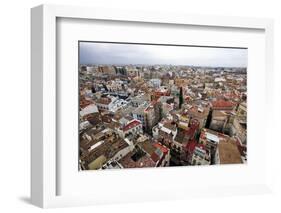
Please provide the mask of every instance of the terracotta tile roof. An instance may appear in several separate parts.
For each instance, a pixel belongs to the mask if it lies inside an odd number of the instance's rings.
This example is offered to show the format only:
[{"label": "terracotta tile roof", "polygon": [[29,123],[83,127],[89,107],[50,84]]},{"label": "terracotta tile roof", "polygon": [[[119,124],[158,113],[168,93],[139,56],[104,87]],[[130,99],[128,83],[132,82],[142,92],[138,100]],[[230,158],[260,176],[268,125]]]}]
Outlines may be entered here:
[{"label": "terracotta tile roof", "polygon": [[151,158],[156,164],[160,159],[160,158],[154,151],[151,156]]},{"label": "terracotta tile roof", "polygon": [[164,154],[165,152],[165,154],[169,152],[169,149],[165,146],[161,145],[163,144],[158,143],[154,143],[153,146],[160,149]]},{"label": "terracotta tile roof", "polygon": [[89,105],[93,103],[92,101],[88,100],[84,99],[86,98],[81,98],[80,101],[80,108],[82,109]]},{"label": "terracotta tile roof", "polygon": [[107,105],[111,103],[111,99],[107,97],[105,98],[101,98],[97,100],[97,103]]},{"label": "terracotta tile roof", "polygon": [[228,108],[233,107],[236,105],[232,102],[223,100],[216,100],[218,101],[213,101],[212,104],[213,108],[226,108],[224,107]]},{"label": "terracotta tile roof", "polygon": [[137,120],[134,120],[132,121],[125,126],[124,125],[123,129],[124,132],[128,131],[128,130],[133,128],[141,124],[141,122]]}]

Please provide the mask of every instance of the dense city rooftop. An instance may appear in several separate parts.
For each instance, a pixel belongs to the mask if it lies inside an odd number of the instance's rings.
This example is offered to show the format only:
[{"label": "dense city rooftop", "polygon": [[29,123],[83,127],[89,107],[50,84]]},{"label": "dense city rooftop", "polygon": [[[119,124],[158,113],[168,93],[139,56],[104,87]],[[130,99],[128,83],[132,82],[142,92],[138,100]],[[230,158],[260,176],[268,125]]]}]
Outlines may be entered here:
[{"label": "dense city rooftop", "polygon": [[80,139],[79,144],[80,166],[81,170],[89,170],[155,167],[205,165],[247,163],[247,68],[233,67],[210,67],[170,65],[113,65],[80,65],[79,116],[80,123],[79,128]]}]

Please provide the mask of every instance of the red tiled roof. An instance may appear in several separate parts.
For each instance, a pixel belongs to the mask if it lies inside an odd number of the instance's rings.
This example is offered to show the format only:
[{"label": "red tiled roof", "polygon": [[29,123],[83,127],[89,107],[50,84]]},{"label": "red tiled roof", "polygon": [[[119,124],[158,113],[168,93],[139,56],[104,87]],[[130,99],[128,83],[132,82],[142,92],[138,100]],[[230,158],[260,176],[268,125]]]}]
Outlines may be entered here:
[{"label": "red tiled roof", "polygon": [[92,101],[84,99],[83,97],[81,100],[80,98],[80,108],[82,109],[89,105],[93,103]]},{"label": "red tiled roof", "polygon": [[169,149],[168,148],[164,146],[159,143],[157,143],[153,144],[154,147],[159,148],[162,152],[166,154],[167,152],[168,154]]},{"label": "red tiled roof", "polygon": [[155,163],[159,161],[160,159],[158,155],[154,152],[153,152],[151,156],[151,158]]},{"label": "red tiled roof", "polygon": [[233,102],[222,100],[216,100],[218,101],[213,101],[212,104],[213,107],[218,108],[229,107],[233,107],[235,104]]},{"label": "red tiled roof", "polygon": [[105,98],[101,98],[97,100],[97,103],[103,104],[107,105],[111,103],[111,99],[107,97]]},{"label": "red tiled roof", "polygon": [[124,125],[123,130],[124,132],[129,130],[130,129],[131,129],[141,124],[141,122],[137,120],[133,120],[125,126]]}]

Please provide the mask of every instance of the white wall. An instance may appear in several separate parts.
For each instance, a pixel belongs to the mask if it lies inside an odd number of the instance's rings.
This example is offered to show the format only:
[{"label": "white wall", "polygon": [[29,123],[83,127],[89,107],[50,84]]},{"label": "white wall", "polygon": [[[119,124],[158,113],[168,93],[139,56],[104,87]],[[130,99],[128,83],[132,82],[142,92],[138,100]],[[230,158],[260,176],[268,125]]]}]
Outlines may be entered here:
[{"label": "white wall", "polygon": [[[30,169],[29,163],[30,163],[29,151],[30,147],[30,114],[29,110],[30,104],[30,30],[30,13],[29,9],[42,3],[71,4],[73,5],[98,6],[128,9],[183,12],[195,14],[210,14],[239,16],[270,17],[275,19],[275,69],[276,75],[274,81],[276,89],[274,95],[276,99],[281,97],[280,92],[280,86],[276,84],[281,81],[281,17],[279,1],[263,0],[259,1],[241,0],[204,0],[184,0],[154,1],[150,0],[128,1],[118,0],[106,1],[82,0],[78,1],[70,0],[47,0],[43,1],[37,0],[9,0],[1,2],[0,12],[1,40],[0,50],[1,54],[1,74],[0,81],[1,103],[0,107],[1,119],[1,155],[0,198],[1,202],[0,206],[1,212],[23,211],[30,212],[37,212],[39,209],[28,204]],[[218,212],[252,212],[256,211],[267,212],[278,212],[280,199],[281,185],[277,180],[281,180],[280,168],[275,170],[276,175],[275,179],[276,183],[275,194],[271,195],[219,198],[196,198],[192,200],[151,203],[142,204],[114,205],[83,208],[84,211],[107,212],[117,211],[124,212],[131,212],[132,210],[138,212],[151,212],[155,211],[170,212],[183,211],[188,212],[194,211],[199,212],[216,210]],[[280,113],[276,110],[281,108],[279,100],[272,109],[267,111],[270,116],[274,115],[276,125],[273,125],[273,135],[275,135],[276,146],[274,150],[276,155],[272,154],[274,162],[280,162],[278,158],[280,150],[280,139],[278,138]],[[68,212],[76,212],[82,210],[82,208],[72,208]],[[52,212],[59,212],[63,210],[57,209]]]}]

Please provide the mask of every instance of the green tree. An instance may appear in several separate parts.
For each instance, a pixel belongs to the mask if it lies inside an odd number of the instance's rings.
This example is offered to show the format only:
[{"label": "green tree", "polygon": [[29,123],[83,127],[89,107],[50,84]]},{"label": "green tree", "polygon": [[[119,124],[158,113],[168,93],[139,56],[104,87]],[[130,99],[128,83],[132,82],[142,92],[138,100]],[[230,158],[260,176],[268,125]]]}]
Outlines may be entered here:
[{"label": "green tree", "polygon": [[182,87],[180,87],[179,101],[179,108],[181,109],[184,99],[183,101],[183,94]]}]

